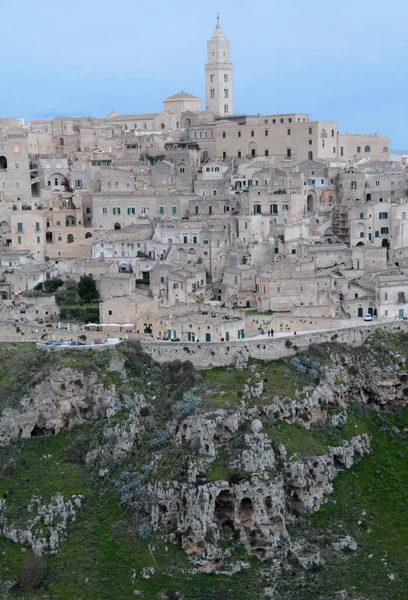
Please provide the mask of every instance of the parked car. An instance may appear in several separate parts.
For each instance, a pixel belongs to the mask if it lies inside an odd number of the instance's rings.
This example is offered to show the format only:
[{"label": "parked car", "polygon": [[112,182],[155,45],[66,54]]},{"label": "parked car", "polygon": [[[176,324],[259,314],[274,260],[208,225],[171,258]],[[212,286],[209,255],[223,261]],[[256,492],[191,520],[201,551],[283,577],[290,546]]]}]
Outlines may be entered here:
[{"label": "parked car", "polygon": [[373,316],[369,313],[367,313],[364,317],[364,321],[371,321],[373,320]]}]

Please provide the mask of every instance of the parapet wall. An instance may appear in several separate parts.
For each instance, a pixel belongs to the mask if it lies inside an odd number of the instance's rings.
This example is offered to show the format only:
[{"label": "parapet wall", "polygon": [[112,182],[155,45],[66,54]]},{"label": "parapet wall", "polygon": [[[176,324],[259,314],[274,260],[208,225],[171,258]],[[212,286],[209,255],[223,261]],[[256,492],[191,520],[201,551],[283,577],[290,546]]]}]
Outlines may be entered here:
[{"label": "parapet wall", "polygon": [[190,342],[142,342],[143,349],[155,360],[159,362],[178,360],[190,360],[196,368],[201,369],[233,365],[242,358],[249,357],[262,360],[272,360],[295,355],[298,349],[306,349],[312,344],[318,344],[330,342],[344,343],[353,346],[362,345],[370,336],[373,332],[379,329],[390,331],[408,331],[408,324],[403,321],[386,324],[374,324],[370,326],[364,326],[333,330],[315,333],[301,333],[285,337],[275,338],[268,338],[260,340],[246,340],[235,342],[196,343]]}]

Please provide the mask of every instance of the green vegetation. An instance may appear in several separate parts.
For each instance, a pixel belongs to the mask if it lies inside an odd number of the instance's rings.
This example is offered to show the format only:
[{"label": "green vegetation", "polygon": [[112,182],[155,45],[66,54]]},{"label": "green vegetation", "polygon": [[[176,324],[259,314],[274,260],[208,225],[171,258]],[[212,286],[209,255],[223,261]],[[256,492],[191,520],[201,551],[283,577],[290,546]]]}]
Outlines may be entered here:
[{"label": "green vegetation", "polygon": [[[261,600],[264,587],[277,585],[275,596],[286,600],[314,600],[321,597],[333,599],[335,593],[346,588],[371,600],[400,600],[408,597],[408,572],[406,568],[406,541],[408,537],[408,408],[391,414],[374,412],[360,405],[349,406],[347,423],[336,428],[314,425],[307,429],[281,421],[272,413],[260,416],[274,447],[284,444],[291,460],[324,454],[332,446],[363,432],[371,435],[373,452],[350,470],[342,472],[334,483],[334,494],[319,512],[287,524],[294,544],[298,540],[320,550],[325,566],[308,572],[293,564],[276,577],[265,563],[247,555],[234,536],[222,531],[220,544],[232,550],[232,556],[223,561],[224,566],[239,559],[250,565],[231,577],[224,575],[191,574],[195,566],[179,546],[162,538],[173,531],[171,526],[156,533],[143,528],[143,511],[134,510],[139,500],[148,502],[147,485],[175,480],[185,485],[189,462],[199,459],[202,469],[197,476],[197,484],[225,480],[232,484],[248,480],[251,474],[236,471],[249,428],[247,423],[218,446],[218,457],[207,467],[195,443],[176,444],[165,428],[170,418],[218,408],[234,409],[243,401],[246,389],[264,384],[260,396],[245,399],[248,406],[272,404],[274,397],[301,398],[316,379],[314,373],[331,364],[333,353],[357,372],[398,362],[398,354],[408,356],[408,336],[375,332],[364,347],[355,349],[335,343],[311,347],[307,353],[297,354],[298,362],[288,359],[271,362],[251,361],[245,370],[213,369],[196,374],[190,362],[173,361],[159,366],[146,356],[137,342],[129,342],[101,353],[84,351],[80,356],[73,351],[53,354],[36,350],[34,344],[0,344],[0,408],[13,405],[51,370],[72,367],[86,373],[95,372],[106,388],[114,384],[121,394],[142,393],[148,403],[141,412],[144,431],[127,458],[113,459],[108,455],[94,466],[85,464],[86,452],[108,442],[104,431],[105,421],[88,423],[54,436],[19,440],[0,450],[0,498],[6,501],[5,516],[17,526],[27,522],[27,506],[35,495],[47,504],[57,492],[68,498],[81,493],[85,498],[75,521],[67,523],[67,537],[56,556],[35,557],[27,547],[0,537],[0,581],[17,581],[10,598],[69,600],[120,600],[133,597],[134,590],[144,591],[144,598],[192,600]],[[359,545],[355,554],[332,550],[332,542],[346,535],[352,535]],[[131,404],[126,404],[110,421],[112,428],[125,423],[131,414]],[[116,371],[108,371],[111,358],[124,359],[127,375],[125,383]],[[155,569],[148,579],[142,576],[145,568]],[[110,468],[105,478],[99,474],[100,466]],[[123,487],[112,484],[122,476]],[[329,414],[340,409],[328,407]],[[334,384],[347,384],[340,378]]]}]

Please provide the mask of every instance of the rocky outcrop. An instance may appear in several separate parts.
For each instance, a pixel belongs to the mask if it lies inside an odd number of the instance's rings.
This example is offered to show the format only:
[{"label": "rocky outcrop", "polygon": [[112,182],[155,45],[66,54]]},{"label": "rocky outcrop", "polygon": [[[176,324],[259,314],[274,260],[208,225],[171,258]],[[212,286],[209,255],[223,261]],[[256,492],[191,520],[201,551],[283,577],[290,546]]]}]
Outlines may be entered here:
[{"label": "rocky outcrop", "polygon": [[[155,529],[175,522],[175,535],[180,538],[184,549],[190,554],[197,554],[209,560],[220,558],[225,553],[217,544],[224,535],[232,536],[234,531],[238,532],[239,541],[250,553],[264,558],[275,555],[275,551],[289,548],[291,544],[285,524],[300,515],[317,511],[333,489],[333,482],[339,470],[349,468],[370,451],[370,438],[366,435],[357,436],[337,447],[329,449],[327,454],[293,462],[284,460],[279,471],[275,473],[272,481],[266,481],[255,474],[261,464],[270,472],[276,465],[273,453],[266,457],[260,423],[253,421],[252,434],[246,436],[246,443],[252,450],[251,460],[245,463],[251,474],[248,480],[237,483],[222,481],[200,485],[190,483],[182,484],[175,482],[157,485],[153,491],[157,500],[150,516]],[[251,445],[252,441],[261,443]]]},{"label": "rocky outcrop", "polygon": [[11,518],[7,516],[7,504],[5,499],[0,499],[0,531],[5,537],[14,542],[30,546],[34,552],[39,555],[46,553],[55,554],[58,550],[60,543],[67,537],[67,524],[75,520],[83,501],[83,497],[79,493],[66,500],[62,494],[56,493],[47,504],[39,496],[32,497],[27,507],[28,519],[23,525],[16,526]]}]

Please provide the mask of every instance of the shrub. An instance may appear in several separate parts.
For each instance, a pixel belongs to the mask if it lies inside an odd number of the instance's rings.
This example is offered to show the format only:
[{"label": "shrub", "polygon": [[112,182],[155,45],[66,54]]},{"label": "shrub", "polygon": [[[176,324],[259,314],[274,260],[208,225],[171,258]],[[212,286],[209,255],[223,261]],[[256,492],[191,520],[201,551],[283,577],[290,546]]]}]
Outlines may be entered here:
[{"label": "shrub", "polygon": [[203,402],[202,398],[196,394],[196,388],[192,388],[192,389],[184,393],[182,399],[174,404],[172,408],[172,413],[180,417],[186,417],[194,412],[202,406]]},{"label": "shrub", "polygon": [[88,436],[84,434],[81,434],[76,437],[71,445],[66,448],[65,453],[65,459],[69,462],[76,464],[85,464],[86,460],[86,456],[89,450],[89,440]]},{"label": "shrub", "polygon": [[170,434],[165,430],[161,429],[157,430],[153,438],[149,442],[149,447],[152,451],[156,451],[161,449],[168,445],[170,441]]},{"label": "shrub", "polygon": [[119,496],[120,503],[124,505],[128,510],[134,513],[147,512],[153,500],[151,495],[144,482],[146,477],[140,473],[121,472],[118,480],[113,480],[112,483]]},{"label": "shrub", "polygon": [[163,379],[171,386],[172,390],[170,394],[170,401],[181,398],[183,394],[192,388],[196,382],[196,375],[193,364],[189,361],[185,361],[175,360],[175,361],[163,363],[162,370]]},{"label": "shrub", "polygon": [[152,536],[152,528],[150,524],[151,523],[144,522],[139,526],[138,533],[140,539],[144,541],[145,541],[149,540]]},{"label": "shrub", "polygon": [[47,293],[54,293],[59,287],[63,286],[64,282],[62,279],[58,278],[53,278],[55,279],[50,279],[45,281],[42,285],[42,289]]},{"label": "shrub", "polygon": [[285,347],[287,348],[291,348],[293,344],[292,343],[290,340],[286,340],[285,343]]},{"label": "shrub", "polygon": [[96,300],[99,298],[99,293],[96,286],[96,283],[92,275],[82,275],[79,281],[77,286],[77,290],[79,295],[82,299],[87,301]]}]

